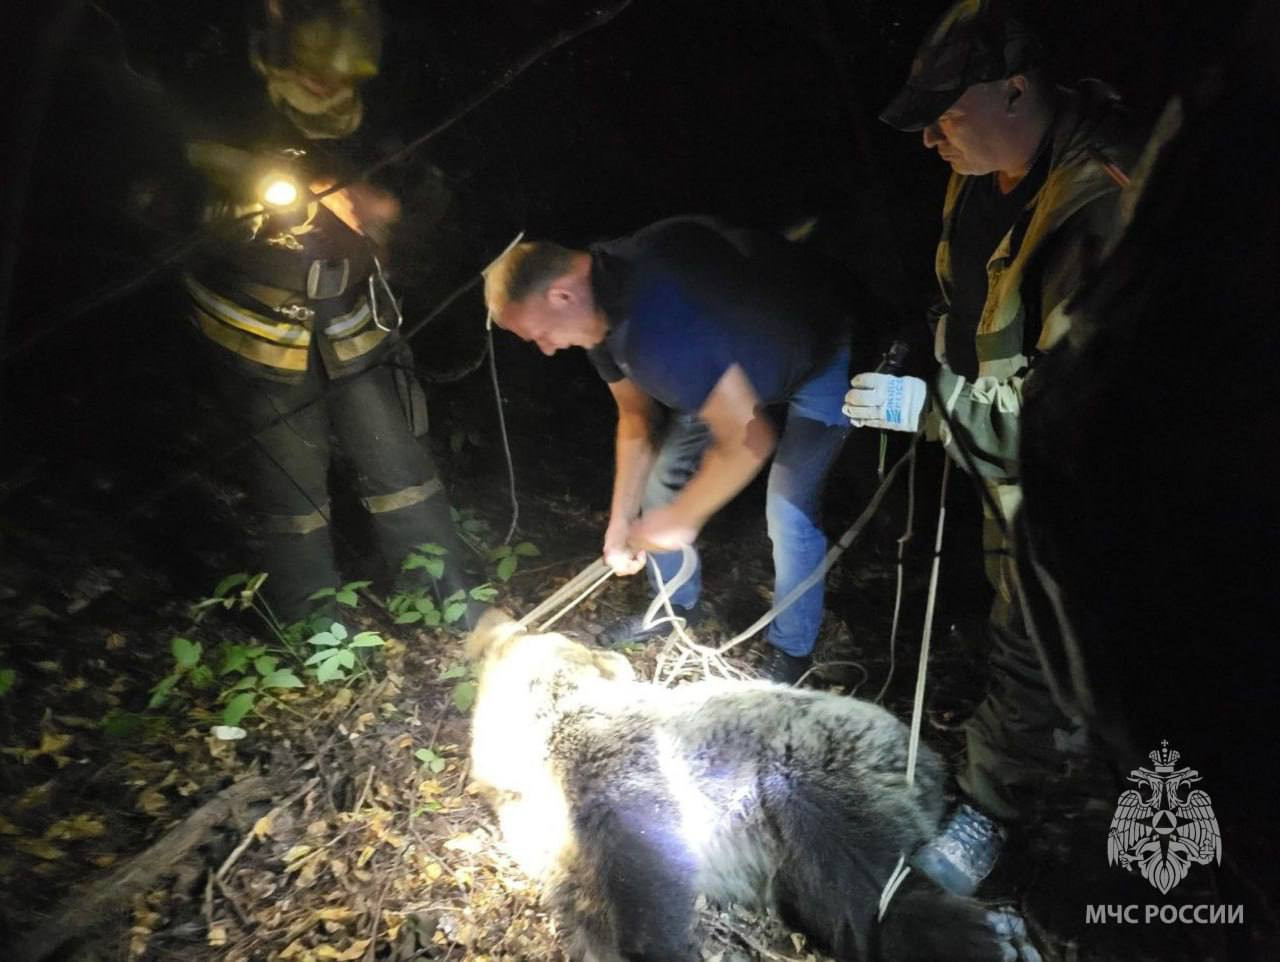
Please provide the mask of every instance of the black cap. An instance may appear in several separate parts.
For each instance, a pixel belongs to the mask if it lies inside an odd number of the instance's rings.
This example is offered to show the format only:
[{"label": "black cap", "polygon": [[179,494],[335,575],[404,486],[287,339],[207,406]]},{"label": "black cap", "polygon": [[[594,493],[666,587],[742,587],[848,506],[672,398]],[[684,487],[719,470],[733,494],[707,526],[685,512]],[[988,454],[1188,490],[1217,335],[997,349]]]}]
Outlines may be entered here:
[{"label": "black cap", "polygon": [[949,9],[932,29],[917,51],[907,83],[880,115],[882,121],[901,131],[918,131],[932,123],[953,104],[970,85],[1006,78],[1038,64],[1043,58],[1043,47],[1024,23],[1010,13],[1008,3],[997,0],[960,0]]}]

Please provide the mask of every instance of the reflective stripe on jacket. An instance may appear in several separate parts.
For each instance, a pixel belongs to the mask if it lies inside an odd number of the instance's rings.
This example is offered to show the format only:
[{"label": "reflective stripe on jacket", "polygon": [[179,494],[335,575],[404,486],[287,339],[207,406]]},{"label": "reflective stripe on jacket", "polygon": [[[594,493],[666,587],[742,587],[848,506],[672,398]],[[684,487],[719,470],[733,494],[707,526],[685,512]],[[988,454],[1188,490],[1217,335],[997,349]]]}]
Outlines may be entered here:
[{"label": "reflective stripe on jacket", "polygon": [[342,306],[307,299],[304,295],[247,281],[222,282],[217,290],[190,271],[182,277],[189,302],[191,322],[205,337],[264,375],[279,380],[294,380],[307,369],[313,343],[329,377],[341,377],[363,367],[370,355],[386,341],[390,332],[377,325],[365,291],[344,299]]}]

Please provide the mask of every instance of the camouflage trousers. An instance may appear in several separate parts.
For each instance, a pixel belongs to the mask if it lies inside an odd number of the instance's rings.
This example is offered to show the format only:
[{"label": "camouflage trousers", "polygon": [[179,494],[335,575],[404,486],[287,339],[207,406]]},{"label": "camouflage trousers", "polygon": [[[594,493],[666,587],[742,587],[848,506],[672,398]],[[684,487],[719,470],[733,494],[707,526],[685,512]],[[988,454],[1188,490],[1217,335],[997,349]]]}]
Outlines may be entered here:
[{"label": "camouflage trousers", "polygon": [[[983,550],[986,574],[996,592],[988,623],[990,639],[990,681],[986,695],[965,726],[967,748],[965,765],[957,777],[961,788],[980,809],[1004,821],[1020,821],[1030,816],[1038,800],[1063,780],[1071,755],[1080,756],[1084,734],[1056,706],[1038,653],[1024,621],[1010,537],[1005,536],[984,499]],[[1006,519],[1013,519],[1021,496],[1017,486],[985,483]]]}]

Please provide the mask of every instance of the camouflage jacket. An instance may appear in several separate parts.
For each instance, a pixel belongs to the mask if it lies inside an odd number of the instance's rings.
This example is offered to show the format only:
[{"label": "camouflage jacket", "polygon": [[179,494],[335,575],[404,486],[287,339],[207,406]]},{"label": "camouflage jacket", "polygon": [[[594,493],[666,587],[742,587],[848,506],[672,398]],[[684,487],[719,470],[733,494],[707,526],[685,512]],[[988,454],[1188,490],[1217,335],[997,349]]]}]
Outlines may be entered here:
[{"label": "camouflage jacket", "polygon": [[[1137,151],[1126,131],[1127,121],[1114,93],[1099,81],[1083,81],[1076,89],[1059,91],[1061,99],[1052,130],[1050,167],[1045,180],[988,260],[988,291],[976,333],[978,377],[971,382],[949,368],[945,354],[947,309],[952,293],[950,245],[963,195],[972,178],[953,174],[948,185],[943,208],[943,228],[936,256],[936,269],[943,298],[935,331],[935,353],[940,364],[938,390],[957,426],[967,434],[980,475],[998,484],[1016,484],[1020,416],[1025,389],[1034,389],[1034,361],[1062,337],[1071,324],[1070,301],[1094,252],[1110,232],[1126,169]],[[941,431],[949,453],[960,460],[950,431]]]}]

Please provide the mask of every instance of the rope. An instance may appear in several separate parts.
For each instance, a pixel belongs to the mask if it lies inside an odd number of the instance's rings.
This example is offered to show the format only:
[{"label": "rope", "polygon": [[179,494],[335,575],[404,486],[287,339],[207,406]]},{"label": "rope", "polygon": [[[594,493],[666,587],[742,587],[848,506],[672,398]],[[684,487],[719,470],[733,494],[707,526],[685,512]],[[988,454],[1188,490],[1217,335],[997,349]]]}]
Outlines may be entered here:
[{"label": "rope", "polygon": [[511,522],[502,544],[509,544],[517,527],[519,512],[519,508],[514,471],[514,466],[505,419],[504,407],[501,395],[496,362],[496,355],[493,347],[492,326],[486,325],[486,331],[491,381],[493,387],[503,449],[507,468],[509,493],[512,509]]},{"label": "rope", "polygon": [[[614,573],[602,559],[596,559],[571,578],[555,592],[518,621],[519,627],[541,630],[578,604],[608,578]],[[551,612],[556,611],[567,599],[572,598],[581,591],[585,585],[590,585],[589,589],[569,603],[563,611],[559,611],[550,621],[541,621]]]},{"label": "rope", "polygon": [[881,702],[891,683],[896,667],[896,642],[902,598],[904,589],[904,557],[906,544],[910,541],[913,535],[917,463],[916,456],[916,446],[920,435],[916,435],[913,439],[910,453],[911,457],[908,480],[908,504],[907,517],[904,532],[897,542],[895,598],[889,643],[889,666],[885,680],[874,700],[877,704]]},{"label": "rope", "polygon": [[748,628],[716,649],[721,655],[752,637],[765,627],[780,613],[792,604],[815,584],[822,579],[839,558],[853,543],[879,508],[888,490],[892,485],[904,464],[911,460],[915,445],[914,440],[911,449],[896,461],[860,515],[828,551],[820,565],[815,570]]},{"label": "rope", "polygon": [[[928,661],[944,531],[946,496],[951,463],[950,458],[945,458],[941,486],[939,513],[918,667],[909,738],[906,771],[906,783],[908,790],[913,786],[922,724]],[[882,921],[893,897],[911,870],[904,852],[899,858],[881,893],[878,909],[878,921]]]}]

